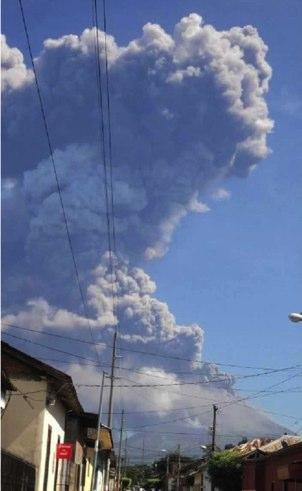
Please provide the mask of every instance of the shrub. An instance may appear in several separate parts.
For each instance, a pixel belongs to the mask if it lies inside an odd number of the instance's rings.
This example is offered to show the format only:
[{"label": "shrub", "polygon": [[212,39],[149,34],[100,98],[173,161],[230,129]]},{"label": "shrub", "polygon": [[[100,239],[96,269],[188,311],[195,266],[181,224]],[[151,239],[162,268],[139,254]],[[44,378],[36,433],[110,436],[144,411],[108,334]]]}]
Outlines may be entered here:
[{"label": "shrub", "polygon": [[211,456],[208,465],[208,472],[212,482],[214,486],[218,488],[222,491],[239,491],[243,488],[241,487],[242,481],[242,465],[241,456],[238,452],[234,451],[224,451],[215,453]]}]

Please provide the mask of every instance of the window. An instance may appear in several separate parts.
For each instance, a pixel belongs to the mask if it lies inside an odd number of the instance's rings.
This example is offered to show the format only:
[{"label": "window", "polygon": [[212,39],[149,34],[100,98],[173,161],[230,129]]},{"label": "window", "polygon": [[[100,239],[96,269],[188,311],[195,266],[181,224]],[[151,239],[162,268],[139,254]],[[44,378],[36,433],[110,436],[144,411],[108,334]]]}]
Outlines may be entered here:
[{"label": "window", "polygon": [[50,455],[51,441],[52,432],[52,428],[49,424],[48,428],[47,445],[47,446],[45,462],[44,477],[43,487],[43,491],[47,491],[48,480],[49,466]]}]

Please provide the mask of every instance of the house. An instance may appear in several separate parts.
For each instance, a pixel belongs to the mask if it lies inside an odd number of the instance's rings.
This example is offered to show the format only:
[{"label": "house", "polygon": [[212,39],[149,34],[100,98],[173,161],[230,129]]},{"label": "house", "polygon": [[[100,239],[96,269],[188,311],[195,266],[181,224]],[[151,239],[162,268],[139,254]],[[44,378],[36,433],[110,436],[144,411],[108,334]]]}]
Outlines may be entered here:
[{"label": "house", "polygon": [[195,461],[182,466],[180,474],[180,489],[183,491],[203,491],[203,467],[204,459]]},{"label": "house", "polygon": [[[180,491],[212,491],[211,482],[209,476],[207,472],[207,460],[205,457],[201,459],[187,464],[181,468],[180,487]],[[214,491],[218,491],[216,487]]]},{"label": "house", "polygon": [[243,472],[242,491],[248,491],[254,490],[259,491],[302,491],[302,437],[297,436],[283,435],[283,436],[253,450],[246,455],[243,462]]},{"label": "house", "polygon": [[[6,400],[5,410],[2,416],[2,491],[59,491],[90,491],[91,487],[94,446],[96,436],[97,414],[85,413],[78,399],[72,380],[70,376],[30,356],[2,341],[1,345],[2,359],[2,367],[5,373],[6,391],[2,398]],[[112,435],[109,428],[102,426],[100,434],[100,450],[97,467],[98,491],[103,491],[104,475],[104,461],[113,449]],[[62,458],[57,454],[58,446],[64,443],[70,452],[68,459]]]},{"label": "house", "polygon": [[66,374],[47,365],[2,341],[1,345],[2,359],[2,367],[16,389],[12,395],[2,419],[2,459],[6,464],[3,468],[2,479],[2,490],[11,489],[9,482],[15,478],[14,490],[23,489],[19,474],[12,471],[10,475],[6,474],[7,465],[13,470],[22,464],[26,479],[26,469],[28,469],[30,483],[31,488],[37,491],[51,491],[55,489],[60,470],[58,467],[59,463],[56,458],[56,448],[58,443],[64,442],[65,432],[65,415],[69,410],[81,415],[83,410],[78,400],[71,378]]},{"label": "house", "polygon": [[[84,449],[82,457],[83,468],[82,473],[82,485],[83,491],[90,491],[93,475],[93,466],[95,441],[97,437],[97,430],[98,414],[85,412],[78,418],[77,414],[69,416],[66,430],[66,434],[69,430],[70,426],[70,422],[74,417],[80,426],[80,430],[78,430],[77,434],[81,433],[83,448]],[[97,489],[101,491],[105,488],[105,483],[107,472],[107,462],[113,460],[113,442],[111,429],[104,425],[101,425],[99,436],[99,446],[100,450],[98,454],[96,475]],[[73,437],[70,433],[68,436],[69,441],[71,441]]]}]

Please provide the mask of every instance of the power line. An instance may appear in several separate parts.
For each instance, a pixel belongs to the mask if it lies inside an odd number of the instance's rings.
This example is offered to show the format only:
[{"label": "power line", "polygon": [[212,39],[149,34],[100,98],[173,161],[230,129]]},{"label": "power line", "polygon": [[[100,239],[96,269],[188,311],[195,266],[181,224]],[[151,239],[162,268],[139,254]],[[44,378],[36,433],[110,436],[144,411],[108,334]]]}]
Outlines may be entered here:
[{"label": "power line", "polygon": [[[150,374],[152,373],[147,373],[134,367],[126,367],[116,366],[117,369],[121,370],[125,370],[141,374],[148,377],[162,379],[169,379],[170,377],[169,376]],[[44,361],[57,363],[62,364],[70,364],[70,361],[66,360],[62,360],[42,357],[39,356],[39,359]],[[195,373],[195,374],[191,372],[185,371],[186,372],[180,371],[173,371],[173,374],[177,375],[180,374],[191,374],[195,376],[199,375],[201,374]],[[87,363],[80,365],[82,366],[93,367],[93,366],[97,367],[101,366],[99,364],[95,363]],[[240,390],[242,389],[238,389],[236,390]],[[20,339],[22,338],[17,338]]]},{"label": "power line", "polygon": [[[95,361],[94,359],[88,358],[81,355],[72,353],[58,348],[50,347],[44,344],[17,336],[6,332],[2,332],[2,335],[10,336],[11,337],[31,344],[36,345],[49,350],[54,351],[77,358],[91,361]],[[101,363],[100,366],[104,366]]]},{"label": "power line", "polygon": [[[135,381],[128,379],[132,384],[128,384],[120,385],[120,387],[130,388],[141,387],[143,388],[148,387],[164,387],[184,385],[201,385],[218,382],[218,383],[224,380],[220,378],[215,378],[211,379],[198,381],[190,381],[172,382],[168,384],[143,384],[135,383]],[[5,332],[2,334],[28,343],[33,344],[52,351],[56,351],[63,354],[90,361],[94,361],[93,360],[79,354],[75,354],[71,352],[48,346],[42,343],[40,343],[27,339]],[[256,378],[260,376],[268,375],[296,369],[302,365],[293,365],[295,366],[285,367],[281,369],[276,369],[265,372],[253,374],[248,374],[236,377],[239,379]],[[80,386],[85,387],[89,387],[93,388],[100,387],[100,384],[80,384]],[[108,366],[108,362],[99,364],[101,366]],[[144,375],[148,375],[144,372],[138,372]],[[134,369],[130,368],[128,369],[132,371],[137,371]],[[294,378],[292,376],[287,379]],[[279,384],[275,384],[272,388],[276,385]]]},{"label": "power line", "polygon": [[[189,385],[206,385],[212,383],[220,383],[225,380],[219,377],[211,379],[198,381],[191,381],[171,382],[167,384],[145,384],[133,383],[131,384],[117,385],[117,387],[128,388],[164,387],[176,386]],[[5,332],[3,334],[16,339],[32,344],[36,345],[49,350],[54,351],[77,358],[90,361],[94,361],[93,360],[84,356],[56,348],[48,346],[42,343],[37,342],[27,339]],[[286,367],[279,369],[273,369],[269,371],[260,373],[237,376],[237,379],[258,378],[256,377],[267,375],[274,374],[286,371],[293,370],[300,368],[301,365],[293,365],[295,366]],[[85,387],[89,387],[93,388],[100,387],[100,384],[81,384],[78,386]],[[116,367],[119,368],[137,372],[137,370],[130,368]],[[109,362],[105,363],[100,363],[99,366],[108,366]],[[144,372],[138,371],[144,375],[149,375]],[[128,379],[132,382],[136,382],[135,381]],[[273,388],[277,383],[270,388]],[[242,398],[243,401],[247,398]],[[293,378],[292,376],[287,379]],[[156,376],[158,378],[164,378],[160,377]]]},{"label": "power line", "polygon": [[[114,285],[116,281],[116,273],[112,253],[111,233],[114,238],[114,247],[116,247],[116,240],[114,214],[113,181],[112,172],[112,164],[111,160],[112,148],[110,113],[109,78],[108,75],[107,44],[107,40],[105,40],[106,71],[107,107],[108,112],[107,116],[108,124],[109,150],[109,191],[108,188],[108,176],[106,148],[105,125],[104,118],[103,95],[102,76],[100,56],[99,29],[98,14],[97,0],[93,0],[93,20],[95,27],[95,48],[97,73],[98,99],[100,118],[100,130],[102,142],[102,149],[104,176],[104,185],[106,208],[106,214],[109,258],[109,267],[111,280],[112,298],[112,309],[113,315],[115,310],[115,296]],[[118,325],[116,322],[113,338],[111,377],[111,382],[109,398],[109,407],[108,426],[111,427],[112,419],[112,411],[113,397],[116,353],[117,343]],[[104,25],[106,28],[106,10],[104,4],[103,8],[104,18]],[[111,211],[111,220],[110,218]]]},{"label": "power line", "polygon": [[[57,352],[87,361],[94,361],[93,359],[57,348],[51,347],[42,343],[37,342],[17,336],[10,333],[4,331],[2,334],[16,339],[22,341],[53,351]],[[124,367],[116,366],[117,369],[129,371],[138,373],[143,375],[162,379],[163,378],[169,378],[167,377],[161,376],[153,374],[149,374],[140,370],[136,370],[135,368],[128,367]],[[93,366],[102,367],[111,366],[111,363],[109,362],[85,364],[84,366]],[[70,364],[70,362],[65,360],[54,360],[46,359],[42,357],[38,357],[47,361],[51,361],[61,363],[65,363]],[[92,387],[97,387],[100,385],[96,384]],[[132,381],[130,379],[125,379]]]},{"label": "power line", "polygon": [[[268,391],[273,388],[281,385],[292,379],[302,375],[302,372],[299,372],[299,373],[291,375],[292,376],[287,377],[281,381],[272,385],[268,386],[268,387],[257,392],[256,394],[239,399],[238,402],[242,402],[248,400],[258,398],[263,396],[264,395],[272,395],[278,393],[277,392],[269,393]],[[231,405],[236,404],[237,401],[230,401],[229,403],[223,404],[225,405],[219,407],[219,409],[222,407],[227,407]],[[286,392],[287,391],[281,390],[279,393],[282,393]]]},{"label": "power line", "polygon": [[[137,353],[139,354],[176,360],[181,361],[187,361],[193,363],[198,363],[202,365],[207,364],[213,364],[224,367],[229,368],[238,368],[256,370],[279,370],[274,367],[252,366],[236,364],[229,364],[221,362],[215,361],[203,360],[205,361],[198,361],[186,358],[178,357],[171,355],[145,351],[143,350],[138,350],[131,348],[127,348],[119,346],[119,350],[132,353]],[[13,328],[35,333],[41,335],[56,337],[67,340],[86,344],[90,345],[94,345],[104,346],[107,348],[113,348],[113,345],[100,341],[93,342],[86,340],[63,335],[31,328],[28,328],[2,320],[2,323],[8,326]],[[296,365],[298,367],[302,365]]]},{"label": "power line", "polygon": [[[206,380],[198,381],[191,381],[171,382],[167,384],[162,383],[152,384],[148,383],[144,384],[134,383],[130,385],[124,384],[126,385],[120,385],[120,387],[129,388],[127,387],[136,388],[142,388],[165,387],[175,386],[190,385],[196,385],[196,386],[209,384],[214,383],[220,383],[229,379],[214,378]],[[238,376],[237,379],[242,379],[253,378],[266,375],[274,374],[298,368],[295,366],[293,367],[289,367],[285,369],[277,370],[270,371],[261,373]],[[99,384],[81,384],[81,386],[86,387],[99,387]],[[285,380],[288,380],[299,375],[300,374],[296,374],[293,376]],[[263,391],[259,391],[260,394]]]},{"label": "power line", "polygon": [[302,420],[302,418],[296,417],[291,415],[283,414],[285,413],[280,413],[272,411],[261,409],[261,411],[262,411],[269,414],[275,415],[281,417],[283,417],[297,421]]},{"label": "power line", "polygon": [[[192,414],[188,416],[175,418],[154,423],[149,423],[142,425],[130,427],[128,429],[132,431],[137,431],[143,428],[150,427],[165,425],[169,425],[169,424],[181,421],[197,418],[201,415],[207,414],[207,413],[211,412],[211,410],[212,404],[206,404],[208,405],[200,406],[200,408],[204,407],[208,407],[209,409],[201,413],[199,412],[195,414]],[[229,405],[226,403],[220,405],[219,409]],[[273,395],[270,393],[266,393],[266,392],[261,396],[266,396]],[[287,391],[282,390],[275,393],[279,394]],[[236,400],[231,403],[236,405],[237,401],[238,400]],[[252,400],[253,397],[248,398]],[[293,418],[296,420],[297,422],[297,418]]]},{"label": "power line", "polygon": [[[39,102],[48,147],[54,175],[59,198],[59,200],[62,211],[64,225],[74,268],[76,280],[84,310],[84,314],[87,320],[92,340],[93,342],[93,337],[92,328],[89,321],[88,310],[80,279],[79,272],[73,246],[66,213],[59,179],[55,162],[54,155],[47,120],[46,113],[40,88],[32,51],[28,28],[23,6],[22,0],[18,0],[20,8],[27,44],[34,76],[35,84]],[[96,357],[99,362],[99,355],[95,346]]]},{"label": "power line", "polygon": [[116,256],[117,254],[116,240],[115,223],[115,212],[113,182],[113,175],[112,152],[112,141],[111,118],[111,109],[109,83],[108,57],[107,40],[107,25],[106,4],[106,0],[103,0],[103,29],[104,35],[105,57],[105,64],[106,86],[106,101],[107,105],[108,125],[108,152],[109,174],[109,179],[111,200],[112,222],[112,232],[113,250]]},{"label": "power line", "polygon": [[[61,353],[81,358],[87,360],[87,358],[80,355],[78,355],[54,348],[51,348],[40,343],[36,343],[32,341],[12,335],[11,336],[22,341],[28,342],[33,344],[37,344],[38,346],[45,347],[48,349],[58,351]],[[233,404],[240,404],[241,401],[249,400],[248,399],[260,397],[266,395],[272,395],[270,394],[261,394],[265,391],[261,391],[260,394],[235,400],[230,403]],[[183,392],[173,392],[179,395],[186,396],[200,400],[204,400],[206,397],[197,396],[193,394],[187,394]],[[298,368],[298,366],[292,366],[294,367],[289,367],[281,369],[283,371]],[[158,390],[161,390],[159,386],[154,388]],[[174,393],[170,390],[166,389],[166,392],[169,392]],[[133,380],[125,378],[131,382]],[[280,393],[284,393],[286,391],[280,391]],[[122,368],[128,370],[133,370],[126,368]],[[283,383],[287,380],[280,382]],[[3,334],[9,334],[4,332]],[[100,366],[106,366],[105,364]],[[223,405],[229,405],[229,403]],[[210,400],[213,401],[213,399]],[[121,367],[116,367],[119,368]],[[124,378],[126,377],[121,377]]]},{"label": "power line", "polygon": [[[300,373],[298,373],[290,376],[283,380],[266,388],[260,391],[255,395],[232,401],[228,403],[221,404],[219,405],[219,409],[247,400],[269,395],[273,395],[270,393],[268,393],[268,390],[274,387],[279,386],[289,380],[300,375]],[[181,418],[177,418],[173,420],[165,421],[158,423],[152,423],[135,427],[129,428],[134,431],[135,431],[139,429],[140,428],[144,428],[148,426],[155,426],[163,424],[169,424],[172,422],[199,417],[200,413],[197,414],[188,416],[189,417]],[[275,393],[282,393],[287,392],[283,390],[280,391]],[[205,413],[208,412],[207,410]]]},{"label": "power line", "polygon": [[[109,257],[109,264],[110,274],[113,275],[114,270],[112,258],[111,230],[112,226],[112,222],[110,216],[111,212],[110,207],[108,184],[107,156],[106,151],[105,121],[104,113],[103,100],[102,73],[101,69],[99,35],[97,0],[93,0],[93,22],[95,26],[95,53],[96,65],[97,87],[98,104],[100,119],[99,129],[102,143],[101,148],[104,177],[103,184],[104,182],[105,204],[106,212],[107,234]],[[112,301],[114,296],[113,291],[112,292]]]},{"label": "power line", "polygon": [[66,340],[78,342],[90,345],[97,344],[97,345],[104,344],[99,342],[94,343],[90,341],[86,340],[63,335],[61,334],[53,333],[45,331],[40,331],[36,329],[23,327],[2,320],[2,323],[6,325],[15,329],[19,329],[34,333],[48,336],[55,337]]}]

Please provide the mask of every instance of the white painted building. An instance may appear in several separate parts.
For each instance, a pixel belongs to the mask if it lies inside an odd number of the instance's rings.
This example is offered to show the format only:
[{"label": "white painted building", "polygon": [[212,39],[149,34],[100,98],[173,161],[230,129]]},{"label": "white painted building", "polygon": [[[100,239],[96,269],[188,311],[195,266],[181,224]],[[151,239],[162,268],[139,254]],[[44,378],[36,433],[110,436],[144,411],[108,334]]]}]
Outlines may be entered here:
[{"label": "white painted building", "polygon": [[[71,378],[67,375],[14,348],[6,343],[1,342],[2,364],[15,389],[10,398],[2,417],[2,451],[9,470],[7,479],[14,482],[13,489],[18,489],[20,485],[20,479],[34,479],[34,488],[27,487],[36,491],[53,491],[59,489],[59,484],[62,474],[61,461],[56,459],[56,448],[58,443],[63,443],[65,434],[65,417],[67,412],[72,412],[80,415],[83,411],[76,394]],[[22,477],[19,471],[14,472],[13,468],[22,470]],[[5,477],[3,487],[5,491]]]}]

